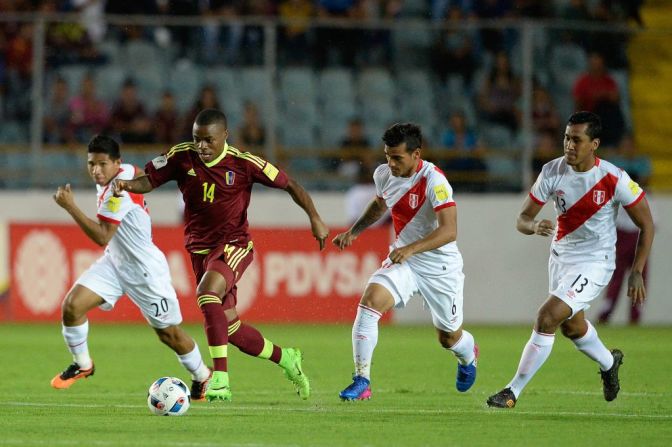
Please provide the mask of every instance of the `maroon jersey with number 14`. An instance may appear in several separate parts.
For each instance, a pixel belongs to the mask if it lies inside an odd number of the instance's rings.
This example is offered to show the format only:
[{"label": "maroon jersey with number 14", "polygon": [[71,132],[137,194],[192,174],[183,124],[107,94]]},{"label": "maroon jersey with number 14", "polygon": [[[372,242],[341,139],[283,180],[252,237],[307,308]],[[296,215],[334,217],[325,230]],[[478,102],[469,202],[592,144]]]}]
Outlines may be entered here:
[{"label": "maroon jersey with number 14", "polygon": [[145,171],[154,189],[171,180],[176,180],[185,202],[185,248],[192,253],[215,248],[224,244],[233,243],[240,245],[246,244],[250,239],[248,231],[247,211],[250,201],[253,183],[259,183],[273,188],[284,189],[288,183],[288,175],[265,160],[248,152],[242,152],[232,146],[226,145],[222,155],[208,164],[200,160],[192,141],[173,146],[169,152],[154,159],[145,165]]}]

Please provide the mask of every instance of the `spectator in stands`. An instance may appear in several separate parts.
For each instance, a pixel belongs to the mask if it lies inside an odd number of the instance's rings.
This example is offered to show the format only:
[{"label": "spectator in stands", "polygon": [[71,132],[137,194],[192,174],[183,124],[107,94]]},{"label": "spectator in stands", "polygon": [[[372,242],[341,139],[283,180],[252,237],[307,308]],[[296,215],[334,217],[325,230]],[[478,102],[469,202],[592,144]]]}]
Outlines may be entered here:
[{"label": "spectator in stands", "polygon": [[154,138],[151,119],[144,106],[139,99],[135,82],[131,78],[124,80],[119,97],[112,109],[111,124],[111,130],[120,136],[121,140],[125,143],[149,143],[153,142]]},{"label": "spectator in stands", "polygon": [[240,144],[241,148],[244,150],[260,149],[265,143],[265,129],[260,120],[257,106],[252,102],[246,102],[244,106],[242,122],[237,131],[237,144]]},{"label": "spectator in stands", "polygon": [[[562,9],[559,15],[559,18],[569,21],[587,21],[591,19],[591,17],[586,4],[586,0],[570,0]],[[556,41],[570,41],[579,45],[585,49],[587,43],[585,40],[586,35],[584,32],[577,30],[554,30],[551,35],[556,35],[555,37]]]},{"label": "spectator in stands", "polygon": [[169,91],[165,91],[162,96],[159,106],[155,113],[154,118],[153,125],[155,142],[157,143],[173,145],[175,141],[179,140],[181,136],[181,125],[174,95]]},{"label": "spectator in stands", "polygon": [[104,13],[106,0],[71,0],[72,5],[81,15],[81,23],[86,29],[90,41],[95,44],[102,42],[105,36],[107,25],[106,25]]},{"label": "spectator in stands", "polygon": [[[605,61],[605,65],[613,69],[623,69],[628,67],[628,60],[626,52],[626,45],[628,37],[627,33],[617,32],[610,29],[604,31],[596,30],[585,34],[587,52],[593,52],[600,53],[603,57]],[[609,29],[611,24],[621,25],[620,21],[612,12],[609,8],[605,0],[601,0],[596,5],[590,18],[598,25]]]},{"label": "spectator in stands", "polygon": [[183,139],[191,140],[193,138],[192,131],[192,127],[195,117],[201,111],[205,109],[212,109],[223,110],[219,102],[216,91],[212,85],[204,85],[201,89],[196,100],[184,118]]},{"label": "spectator in stands", "polygon": [[532,114],[533,126],[536,133],[541,133],[550,132],[554,134],[560,133],[561,124],[560,117],[549,91],[538,85],[534,87],[532,101]]},{"label": "spectator in stands", "polygon": [[[512,0],[473,0],[474,4],[473,6],[474,14],[481,19],[501,19],[510,16],[512,12]],[[503,30],[492,28],[483,28],[480,32],[481,44],[486,50],[494,54],[507,49],[506,41],[509,40],[507,34]]]},{"label": "spectator in stands", "polygon": [[[243,28],[242,32],[241,49],[242,63],[246,65],[260,65],[264,63],[264,43],[265,39],[263,26],[256,24],[246,24]],[[241,12],[243,16],[257,17],[274,15],[273,3],[269,0],[247,0],[242,3]]]},{"label": "spectator in stands", "polygon": [[[323,68],[333,60],[336,64],[354,68],[358,48],[361,43],[360,30],[340,27],[318,26],[315,30],[314,60],[317,68]],[[317,16],[321,18],[344,19],[357,18],[361,11],[356,0],[316,0],[318,7]]]},{"label": "spectator in stands", "polygon": [[314,8],[312,0],[285,0],[280,3],[278,11],[279,18],[285,20],[292,20],[292,22],[280,28],[279,39],[280,56],[283,63],[292,64],[301,64],[307,61],[309,46],[309,42],[310,20],[314,13]]},{"label": "spectator in stands", "polygon": [[[446,82],[449,76],[456,74],[461,76],[465,86],[471,86],[472,77],[477,66],[474,51],[474,36],[472,31],[455,28],[449,28],[442,31],[434,45],[431,55],[432,59],[432,64],[436,73],[443,82]],[[455,5],[449,9],[445,24],[449,26],[460,24],[465,18],[461,8]]]},{"label": "spectator in stands", "polygon": [[456,189],[475,191],[482,191],[485,186],[485,175],[487,168],[483,160],[485,149],[480,145],[476,134],[472,129],[468,128],[466,118],[463,112],[456,111],[451,114],[449,121],[449,126],[443,133],[441,139],[442,152],[437,154],[440,159],[438,164],[445,172]]},{"label": "spectator in stands", "polygon": [[71,99],[69,106],[70,110],[70,131],[77,142],[82,143],[87,143],[95,135],[104,132],[107,128],[110,114],[108,105],[97,96],[96,86],[93,74],[87,73],[82,80],[79,94]]},{"label": "spectator in stands", "polygon": [[454,8],[460,9],[462,15],[466,17],[473,15],[473,0],[431,0],[430,13],[432,20],[439,23],[444,21],[449,15],[449,11]]},{"label": "spectator in stands", "polygon": [[[558,150],[557,143],[558,133],[554,131],[546,131],[536,134],[534,154],[533,152],[532,167],[533,173],[532,177],[533,181],[537,179],[544,165],[558,156]],[[532,185],[526,185],[527,187]]]},{"label": "spectator in stands", "polygon": [[331,171],[336,171],[341,175],[352,179],[356,179],[361,164],[368,159],[369,155],[372,151],[370,142],[366,136],[364,123],[360,118],[356,117],[349,121],[345,137],[341,140],[339,157],[335,158],[327,159],[328,164],[327,169]]},{"label": "spectator in stands", "polygon": [[53,82],[49,90],[50,96],[48,100],[45,104],[43,118],[43,139],[44,143],[61,144],[71,141],[71,136],[68,134],[69,130],[70,112],[69,105],[69,92],[68,85],[63,78],[57,77]]},{"label": "spectator in stands", "polygon": [[32,24],[27,23],[11,27],[7,26],[7,40],[4,52],[6,68],[7,94],[7,103],[5,109],[10,118],[23,121],[30,119],[31,111],[30,91],[32,67],[32,53],[33,49],[32,40],[34,29]]},{"label": "spectator in stands", "polygon": [[209,0],[209,8],[205,12],[203,32],[202,57],[205,62],[209,64],[221,63],[229,65],[237,64],[238,60],[243,30],[242,24],[236,22],[220,25],[214,21],[208,20],[208,17],[232,19],[240,15],[239,3],[228,0]]},{"label": "spectator in stands", "polygon": [[573,88],[573,93],[576,110],[585,110],[599,114],[602,120],[603,128],[601,139],[601,146],[607,148],[616,146],[622,137],[625,126],[625,121],[621,110],[618,86],[614,78],[609,75],[602,55],[594,52],[589,54],[588,70],[578,78]]},{"label": "spectator in stands", "polygon": [[478,105],[482,118],[491,123],[504,126],[515,132],[519,128],[520,113],[516,105],[519,99],[521,90],[520,80],[514,74],[511,68],[508,56],[505,52],[501,51],[496,54],[494,66],[483,84],[479,96]]},{"label": "spectator in stands", "polygon": [[[376,29],[365,29],[361,31],[362,41],[365,44],[360,49],[361,62],[365,65],[370,66],[387,66],[389,69],[393,61],[394,54],[392,38],[392,34],[390,30],[385,28],[378,28]],[[399,17],[403,9],[403,1],[399,0],[360,0],[358,18],[362,20],[370,20],[374,21],[381,20],[393,21]]]},{"label": "spectator in stands", "polygon": [[[98,50],[89,36],[85,24],[81,23],[62,21],[64,22],[57,21],[48,23],[46,34],[46,44],[45,51],[47,64],[51,66],[59,66],[65,64],[81,63],[90,64],[99,64],[103,63],[107,60]],[[42,2],[40,5],[40,12],[45,13],[52,13],[57,12],[56,2]]]},{"label": "spectator in stands", "polygon": [[[178,16],[193,17],[198,16],[201,12],[199,1],[187,0],[165,0],[156,2],[160,13],[173,16]],[[178,57],[187,57],[191,54],[195,47],[194,43],[196,30],[193,26],[174,26],[169,28],[172,42],[177,43],[178,53]]]}]

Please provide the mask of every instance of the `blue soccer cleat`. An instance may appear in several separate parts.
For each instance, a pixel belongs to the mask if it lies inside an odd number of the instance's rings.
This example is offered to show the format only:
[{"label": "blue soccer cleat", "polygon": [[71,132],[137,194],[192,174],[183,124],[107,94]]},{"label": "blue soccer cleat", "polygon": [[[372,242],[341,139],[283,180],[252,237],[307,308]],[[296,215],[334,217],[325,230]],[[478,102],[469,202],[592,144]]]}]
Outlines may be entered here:
[{"label": "blue soccer cleat", "polygon": [[353,383],[339,393],[339,397],[344,401],[365,400],[370,399],[371,395],[370,380],[367,379],[361,376],[353,376]]},{"label": "blue soccer cleat", "polygon": [[458,363],[457,369],[456,382],[456,387],[459,392],[465,392],[470,389],[475,382],[476,378],[477,368],[477,362],[479,354],[478,346],[476,344],[474,347],[474,352],[475,356],[473,361],[467,365],[462,365]]}]

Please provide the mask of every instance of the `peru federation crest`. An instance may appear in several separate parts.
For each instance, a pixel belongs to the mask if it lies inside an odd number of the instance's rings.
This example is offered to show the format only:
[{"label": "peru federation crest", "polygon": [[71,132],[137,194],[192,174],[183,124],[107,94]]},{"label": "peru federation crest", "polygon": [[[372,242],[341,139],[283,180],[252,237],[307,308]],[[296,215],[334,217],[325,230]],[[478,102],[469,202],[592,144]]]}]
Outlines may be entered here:
[{"label": "peru federation crest", "polygon": [[593,191],[593,199],[594,203],[598,205],[602,205],[605,201],[606,196],[606,192],[603,190],[597,190]]},{"label": "peru federation crest", "polygon": [[413,193],[409,194],[409,206],[413,209],[417,208],[419,201],[419,196],[416,194]]}]

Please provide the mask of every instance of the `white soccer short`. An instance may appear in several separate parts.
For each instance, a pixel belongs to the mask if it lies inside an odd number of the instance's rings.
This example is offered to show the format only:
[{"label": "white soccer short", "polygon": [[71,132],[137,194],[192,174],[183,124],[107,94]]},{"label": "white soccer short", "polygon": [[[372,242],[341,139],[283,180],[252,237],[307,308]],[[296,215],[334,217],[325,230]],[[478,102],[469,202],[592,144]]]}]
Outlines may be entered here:
[{"label": "white soccer short", "polygon": [[77,283],[91,290],[102,298],[106,302],[99,306],[102,310],[110,311],[119,299],[125,294],[135,303],[151,326],[160,329],[179,324],[183,321],[175,290],[172,286],[168,266],[153,272],[146,272],[122,273],[114,266],[109,255],[104,254],[78,278]]},{"label": "white soccer short", "polygon": [[595,262],[575,263],[562,263],[555,256],[551,255],[549,259],[548,269],[549,277],[549,293],[565,302],[572,310],[572,316],[581,311],[589,308],[591,302],[599,296],[609,282],[614,270],[613,264]]},{"label": "white soccer short", "polygon": [[461,257],[456,257],[457,262],[451,262],[450,270],[443,271],[438,275],[432,275],[414,270],[414,266],[410,263],[392,264],[389,258],[384,261],[383,266],[373,273],[368,282],[382,285],[391,293],[394,299],[396,308],[403,308],[414,295],[421,295],[432,316],[433,325],[438,329],[448,332],[453,332],[461,327],[463,320],[463,296],[464,278]]}]

